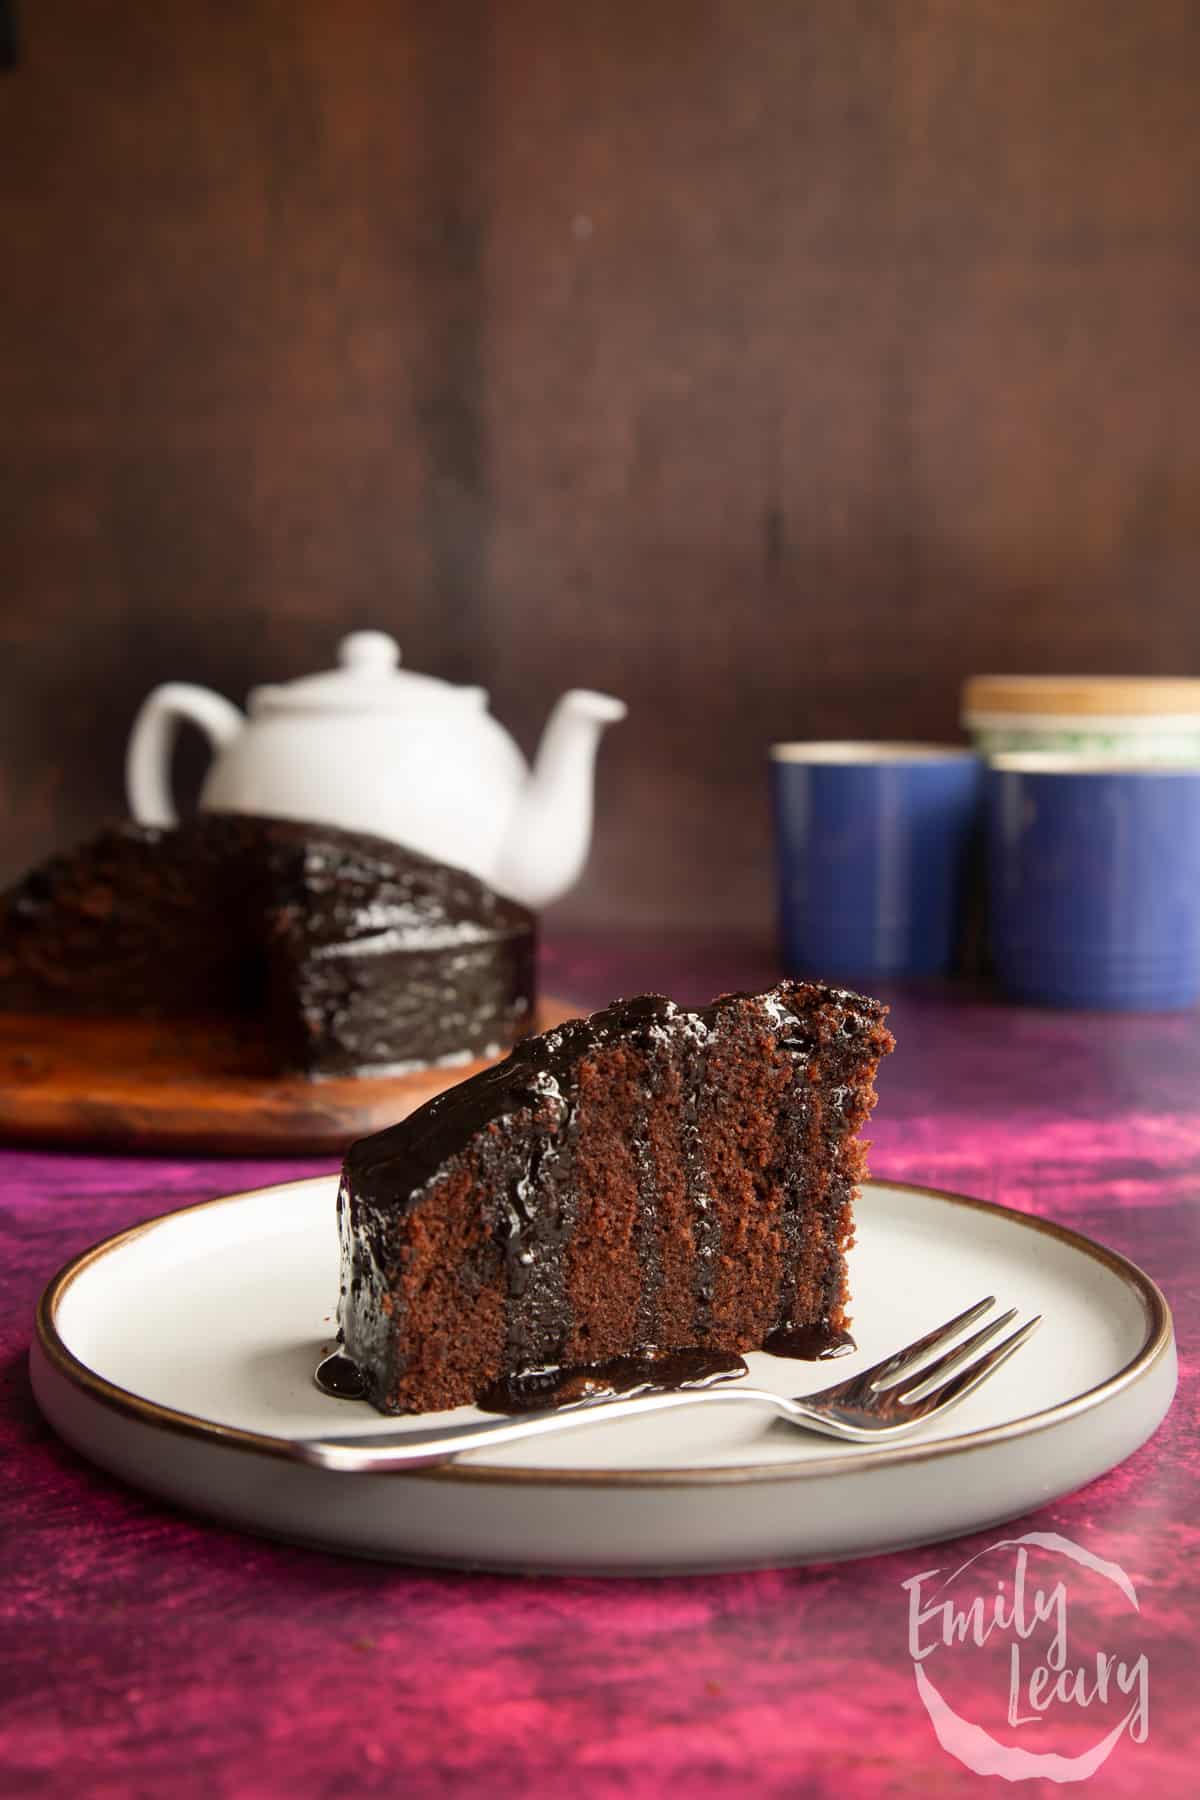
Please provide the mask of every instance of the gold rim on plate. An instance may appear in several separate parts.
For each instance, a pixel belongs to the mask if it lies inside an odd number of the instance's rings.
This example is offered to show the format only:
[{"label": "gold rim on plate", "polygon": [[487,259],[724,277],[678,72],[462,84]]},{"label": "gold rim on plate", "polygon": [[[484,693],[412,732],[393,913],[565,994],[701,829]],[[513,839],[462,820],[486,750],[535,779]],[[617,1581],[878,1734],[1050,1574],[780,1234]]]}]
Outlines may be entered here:
[{"label": "gold rim on plate", "polygon": [[[1098,1406],[1147,1375],[1171,1347],[1172,1323],[1169,1307],[1157,1284],[1126,1258],[1063,1225],[990,1202],[941,1189],[879,1178],[866,1184],[917,1195],[995,1215],[1044,1234],[1100,1263],[1134,1292],[1146,1312],[1146,1338],[1133,1358],[1106,1380],[1067,1401],[1006,1422],[930,1442],[831,1455],[793,1463],[651,1470],[509,1468],[458,1462],[430,1469],[388,1472],[391,1479],[577,1486],[685,1486],[804,1479],[844,1472],[913,1463],[990,1446],[1044,1430]],[[296,1462],[287,1439],[221,1424],[147,1400],[107,1380],[75,1356],[58,1332],[56,1314],[72,1282],[105,1257],[180,1215],[246,1201],[270,1190],[254,1189],[187,1205],[128,1228],[90,1247],[66,1263],[44,1288],[36,1313],[36,1337],[51,1366],[78,1390],[121,1415],[144,1424],[232,1449]],[[301,1187],[329,1183],[334,1177],[327,1174],[281,1185]]]}]

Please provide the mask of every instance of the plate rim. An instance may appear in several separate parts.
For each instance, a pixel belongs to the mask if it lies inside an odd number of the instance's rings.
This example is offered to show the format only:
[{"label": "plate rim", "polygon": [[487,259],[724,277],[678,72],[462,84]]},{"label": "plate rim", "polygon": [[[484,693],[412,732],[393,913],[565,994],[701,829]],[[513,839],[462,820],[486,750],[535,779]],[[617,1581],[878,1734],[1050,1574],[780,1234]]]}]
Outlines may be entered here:
[{"label": "plate rim", "polygon": [[[1135,1355],[1105,1380],[1067,1400],[1016,1419],[923,1443],[899,1443],[879,1449],[844,1451],[797,1462],[656,1469],[514,1467],[461,1461],[421,1470],[381,1472],[393,1479],[520,1486],[621,1487],[687,1487],[814,1479],[967,1454],[1047,1430],[1089,1412],[1146,1378],[1171,1351],[1175,1336],[1170,1308],[1159,1286],[1131,1260],[1066,1225],[989,1201],[942,1188],[869,1176],[861,1185],[916,1195],[984,1213],[1046,1235],[1100,1263],[1135,1293],[1147,1313],[1147,1334]],[[339,1179],[331,1172],[220,1195],[174,1208],[113,1233],[70,1258],[47,1283],[36,1304],[34,1344],[60,1376],[90,1400],[138,1423],[243,1453],[265,1455],[297,1465],[290,1439],[218,1423],[144,1398],[99,1374],[73,1352],[58,1331],[57,1310],[75,1280],[98,1262],[142,1236],[186,1214],[244,1202],[286,1188],[310,1188]]]}]

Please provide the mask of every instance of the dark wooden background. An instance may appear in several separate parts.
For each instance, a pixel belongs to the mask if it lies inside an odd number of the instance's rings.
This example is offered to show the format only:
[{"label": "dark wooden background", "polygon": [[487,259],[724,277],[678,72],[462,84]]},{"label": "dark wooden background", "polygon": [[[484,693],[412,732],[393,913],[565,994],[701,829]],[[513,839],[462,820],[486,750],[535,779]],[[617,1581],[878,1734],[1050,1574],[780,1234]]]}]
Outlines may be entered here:
[{"label": "dark wooden background", "polygon": [[229,693],[328,664],[338,632],[360,624],[393,629],[413,666],[486,685],[527,749],[559,688],[580,682],[621,693],[632,712],[603,749],[594,862],[560,917],[749,928],[771,915],[764,747],[783,735],[955,735],[959,680],[974,669],[1200,672],[1200,9],[1195,0],[617,0],[587,8],[555,0],[238,0],[19,1],[20,63],[0,80],[0,873],[9,874],[121,806],[123,738],[143,692],[165,677],[205,681]]}]

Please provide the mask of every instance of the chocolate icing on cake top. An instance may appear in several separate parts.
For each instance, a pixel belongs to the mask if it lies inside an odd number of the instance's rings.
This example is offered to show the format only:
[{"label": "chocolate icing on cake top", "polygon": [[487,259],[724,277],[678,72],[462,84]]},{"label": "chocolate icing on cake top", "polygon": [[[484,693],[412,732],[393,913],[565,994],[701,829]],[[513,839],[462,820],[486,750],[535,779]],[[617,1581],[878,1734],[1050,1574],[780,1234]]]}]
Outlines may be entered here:
[{"label": "chocolate icing on cake top", "polygon": [[[517,1044],[506,1060],[445,1091],[397,1124],[354,1143],[346,1154],[345,1171],[357,1195],[403,1207],[436,1176],[450,1157],[464,1149],[472,1136],[490,1122],[549,1101],[561,1100],[572,1071],[584,1055],[636,1033],[650,1039],[669,1032],[685,1034],[701,1045],[724,1010],[748,999],[757,998],[789,1049],[800,1059],[806,1054],[802,1022],[786,1008],[784,988],[760,997],[737,993],[721,996],[709,1006],[689,1012],[663,996],[648,994],[625,1000]],[[875,1023],[885,1010],[877,1002],[846,990],[804,983],[803,992],[819,992],[826,1003],[845,1009],[847,1022]]]}]

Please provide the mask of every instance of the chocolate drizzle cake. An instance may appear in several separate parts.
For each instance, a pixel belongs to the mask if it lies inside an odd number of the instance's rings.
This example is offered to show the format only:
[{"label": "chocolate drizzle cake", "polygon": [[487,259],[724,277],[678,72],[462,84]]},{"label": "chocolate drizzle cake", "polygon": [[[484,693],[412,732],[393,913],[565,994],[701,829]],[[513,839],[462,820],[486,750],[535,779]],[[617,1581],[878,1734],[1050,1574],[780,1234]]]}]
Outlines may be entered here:
[{"label": "chocolate drizzle cake", "polygon": [[856,1135],[874,1103],[873,1078],[879,1059],[893,1047],[880,1003],[805,981],[758,996],[729,995],[694,1013],[654,995],[629,1000],[521,1043],[504,1062],[442,1094],[399,1124],[354,1144],[346,1158],[338,1204],[343,1269],[339,1321],[344,1353],[358,1367],[366,1396],[384,1413],[421,1412],[483,1399],[497,1381],[695,1347],[732,1352],[760,1348],[771,1333],[817,1327],[835,1333],[846,1321],[846,1248],[852,1238],[852,1203],[866,1153]]},{"label": "chocolate drizzle cake", "polygon": [[170,831],[123,823],[33,870],[0,899],[0,1009],[10,1012],[56,1012],[94,1016],[220,1020],[261,1037],[270,1065],[319,1076],[401,1070],[499,1053],[511,1046],[530,1022],[534,977],[534,919],[526,909],[495,894],[473,876],[373,836],[287,820],[207,812]]}]

